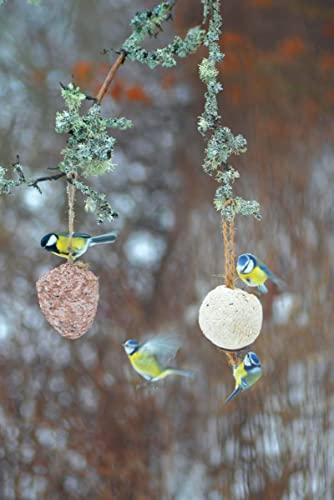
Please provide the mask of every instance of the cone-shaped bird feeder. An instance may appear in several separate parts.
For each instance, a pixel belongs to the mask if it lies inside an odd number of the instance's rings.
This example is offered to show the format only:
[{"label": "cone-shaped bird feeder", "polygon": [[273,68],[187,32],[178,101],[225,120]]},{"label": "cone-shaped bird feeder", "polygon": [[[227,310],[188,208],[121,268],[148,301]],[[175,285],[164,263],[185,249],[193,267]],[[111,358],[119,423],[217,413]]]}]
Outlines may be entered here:
[{"label": "cone-shaped bird feeder", "polygon": [[46,319],[56,331],[64,337],[73,340],[79,338],[86,333],[91,326],[95,317],[99,299],[99,286],[98,279],[92,272],[88,270],[88,265],[82,265],[73,264],[72,250],[72,240],[74,220],[74,206],[75,188],[71,181],[76,175],[70,173],[67,177],[68,183],[67,187],[68,201],[69,225],[69,258],[67,263],[60,266],[49,271],[40,277],[36,285],[40,307]]},{"label": "cone-shaped bird feeder", "polygon": [[70,263],[66,263],[49,271],[40,277],[36,285],[40,307],[46,319],[56,331],[60,333],[62,336],[73,340],[79,338],[88,331],[94,320],[97,308],[99,297],[99,289],[98,278],[90,271],[86,268]]}]

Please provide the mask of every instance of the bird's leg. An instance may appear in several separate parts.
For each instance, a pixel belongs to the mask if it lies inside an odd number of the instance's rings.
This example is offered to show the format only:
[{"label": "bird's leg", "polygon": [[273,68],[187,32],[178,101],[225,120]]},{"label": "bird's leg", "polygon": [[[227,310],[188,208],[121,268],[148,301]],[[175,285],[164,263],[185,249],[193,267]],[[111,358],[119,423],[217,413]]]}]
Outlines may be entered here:
[{"label": "bird's leg", "polygon": [[81,269],[88,270],[89,268],[89,264],[82,261],[77,261],[73,263]]}]

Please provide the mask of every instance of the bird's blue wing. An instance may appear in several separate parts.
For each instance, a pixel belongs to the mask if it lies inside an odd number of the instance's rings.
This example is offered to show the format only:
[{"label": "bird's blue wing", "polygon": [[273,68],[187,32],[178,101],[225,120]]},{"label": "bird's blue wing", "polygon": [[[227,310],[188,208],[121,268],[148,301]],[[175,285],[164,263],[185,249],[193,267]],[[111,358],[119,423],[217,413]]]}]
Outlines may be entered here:
[{"label": "bird's blue wing", "polygon": [[181,345],[181,342],[179,338],[176,334],[168,333],[162,333],[164,334],[159,334],[143,343],[141,347],[142,351],[150,354],[155,356],[163,366],[164,365],[168,364],[170,360],[174,358]]},{"label": "bird's blue wing", "polygon": [[[286,287],[286,283],[282,280],[276,275],[265,265],[262,262],[258,261],[258,264],[259,268],[265,272],[270,280],[274,282],[279,288],[283,288]],[[260,290],[261,293],[267,293],[267,290],[265,291]]]},{"label": "bird's blue wing", "polygon": [[78,233],[73,233],[73,236],[76,237],[81,237],[87,239],[85,238],[90,238],[91,236],[89,234],[85,233],[77,232]]},{"label": "bird's blue wing", "polygon": [[[72,236],[73,237],[80,237],[86,239],[90,238],[91,236],[89,234],[85,233],[78,232],[74,232]],[[61,232],[63,233],[58,233],[62,236],[68,237],[69,233],[67,232]]]}]

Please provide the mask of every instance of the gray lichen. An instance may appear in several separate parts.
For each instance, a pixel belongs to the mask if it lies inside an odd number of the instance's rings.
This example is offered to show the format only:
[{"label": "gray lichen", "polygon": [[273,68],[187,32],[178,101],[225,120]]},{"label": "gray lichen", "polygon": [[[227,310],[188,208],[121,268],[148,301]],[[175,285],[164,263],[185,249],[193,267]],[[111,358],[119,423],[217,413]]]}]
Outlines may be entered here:
[{"label": "gray lichen", "polygon": [[[222,27],[222,18],[220,12],[220,0],[202,0],[204,11],[203,16],[204,22],[209,19],[207,32],[203,43],[208,49],[208,57],[203,58],[199,66],[199,77],[206,87],[204,110],[202,114],[198,119],[198,130],[207,142],[203,164],[203,169],[208,175],[213,176],[220,185],[216,191],[214,202],[214,206],[226,220],[231,220],[236,214],[247,215],[253,215],[260,220],[260,204],[255,200],[247,201],[240,197],[234,197],[233,188],[234,181],[241,176],[239,172],[228,163],[231,155],[239,155],[247,151],[247,141],[241,134],[235,136],[229,128],[222,126],[219,111],[217,95],[223,90],[222,84],[218,81],[219,72],[216,64],[224,59],[224,55],[220,49],[219,43]],[[226,203],[232,201],[234,203]]]},{"label": "gray lichen", "polygon": [[0,194],[11,194],[14,188],[19,186],[27,182],[27,181],[23,172],[23,168],[18,159],[17,163],[13,164],[12,168],[16,174],[16,179],[7,178],[8,169],[4,167],[0,166]]},{"label": "gray lichen", "polygon": [[183,58],[196,51],[199,46],[204,42],[205,32],[201,27],[197,26],[189,30],[184,39],[176,35],[172,42],[165,47],[152,51],[148,51],[141,46],[142,43],[147,36],[153,37],[162,29],[161,24],[171,18],[171,12],[176,1],[171,1],[167,2],[163,2],[151,10],[137,13],[131,22],[133,32],[123,44],[122,48],[130,59],[147,65],[152,69],[159,65],[166,67],[171,67],[176,65],[175,56]]},{"label": "gray lichen", "polygon": [[[93,176],[98,176],[114,170],[113,156],[116,139],[109,134],[110,129],[126,130],[132,126],[132,122],[123,117],[117,118],[102,118],[100,105],[95,103],[84,114],[82,106],[86,99],[85,94],[72,83],[62,89],[62,93],[65,103],[65,109],[56,115],[56,132],[69,135],[66,144],[61,153],[63,158],[58,167],[61,174],[35,180],[24,179],[23,170],[13,166],[19,176],[15,179],[6,178],[7,171],[4,167],[0,167],[0,193],[9,193],[16,187],[22,184],[35,187],[40,190],[38,182],[59,178],[72,174],[68,180],[85,196],[85,210],[89,212],[95,212],[99,222],[112,219],[117,215],[107,200],[107,195],[96,191],[81,180]],[[152,69],[158,66],[170,67],[176,65],[176,57],[183,58],[196,51],[198,47],[204,43],[208,33],[201,27],[197,26],[189,30],[185,37],[175,36],[167,46],[150,51],[142,47],[144,40],[149,37],[155,37],[162,29],[162,24],[170,19],[175,0],[162,2],[151,10],[140,12],[136,14],[131,22],[132,33],[125,41],[121,48],[125,58],[145,64]],[[218,93],[221,88],[220,84],[212,85],[208,80],[208,92]],[[29,0],[35,4],[39,0]],[[221,151],[217,154],[222,155]]]},{"label": "gray lichen", "polygon": [[126,41],[121,48],[127,53],[127,57],[134,61],[146,64],[152,69],[159,65],[165,67],[172,67],[177,64],[175,56],[182,58],[186,57],[190,54],[195,52],[199,46],[204,42],[205,31],[198,26],[196,26],[188,31],[184,39],[178,36],[175,36],[172,42],[165,47],[152,51],[148,51],[140,46],[141,38],[141,31],[135,31]]},{"label": "gray lichen", "polygon": [[[62,88],[62,94],[67,109],[56,114],[56,133],[65,133],[69,135],[66,146],[61,152],[63,159],[58,166],[59,170],[67,174],[75,174],[81,177],[87,178],[91,176],[98,176],[114,170],[113,156],[116,139],[108,134],[108,128],[125,130],[132,127],[132,122],[123,117],[117,118],[104,118],[101,114],[101,106],[95,102],[86,113],[81,114],[81,108],[86,97],[77,86],[70,84],[66,88]],[[76,179],[71,182],[81,191],[84,196],[90,199],[99,223],[112,219],[117,215],[107,199],[105,194],[97,192],[81,181]]]}]

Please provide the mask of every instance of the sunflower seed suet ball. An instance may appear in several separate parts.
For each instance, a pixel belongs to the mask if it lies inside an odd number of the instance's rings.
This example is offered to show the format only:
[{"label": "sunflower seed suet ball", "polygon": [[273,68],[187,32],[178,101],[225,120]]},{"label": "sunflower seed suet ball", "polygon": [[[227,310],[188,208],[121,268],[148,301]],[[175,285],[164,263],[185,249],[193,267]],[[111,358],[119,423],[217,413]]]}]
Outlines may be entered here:
[{"label": "sunflower seed suet ball", "polygon": [[240,289],[231,289],[221,285],[210,291],[204,299],[200,307],[199,314],[199,325],[205,337],[218,347],[229,350],[239,350],[252,344],[260,333],[261,329],[263,316],[262,305],[256,296],[248,293]]}]

